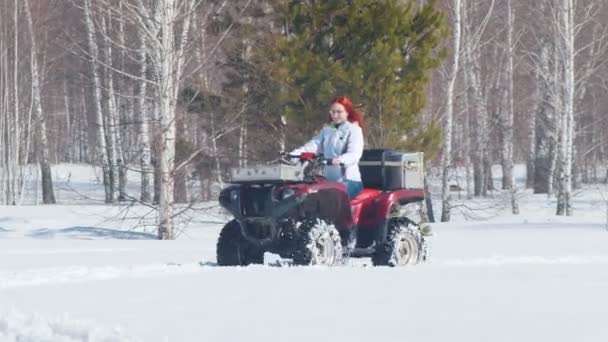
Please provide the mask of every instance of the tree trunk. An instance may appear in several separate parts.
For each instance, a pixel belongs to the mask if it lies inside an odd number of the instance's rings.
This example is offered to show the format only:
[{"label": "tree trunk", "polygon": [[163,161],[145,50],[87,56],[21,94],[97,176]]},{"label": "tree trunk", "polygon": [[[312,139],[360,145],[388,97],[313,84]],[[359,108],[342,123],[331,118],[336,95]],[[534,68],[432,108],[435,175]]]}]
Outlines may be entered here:
[{"label": "tree trunk", "polygon": [[42,182],[42,195],[44,204],[52,204],[56,203],[53,186],[51,168],[49,155],[50,155],[45,118],[42,110],[41,97],[39,66],[37,59],[37,46],[31,13],[29,0],[25,0],[25,8],[28,24],[31,43],[32,94],[33,108],[37,123],[37,129],[39,148],[39,160]]},{"label": "tree trunk", "polygon": [[461,0],[454,0],[453,3],[454,16],[453,21],[452,54],[451,67],[448,83],[445,119],[443,148],[442,155],[442,210],[441,221],[446,222],[450,220],[451,203],[448,180],[451,166],[452,140],[454,101],[454,89],[459,67],[460,53],[461,19]]},{"label": "tree trunk", "polygon": [[154,174],[154,170],[152,166],[152,156],[150,140],[148,107],[146,99],[147,81],[147,46],[146,41],[142,34],[140,46],[140,76],[137,100],[138,104],[137,113],[137,120],[139,147],[139,159],[141,170],[141,180],[140,185],[141,189],[140,200],[145,203],[152,202],[153,182],[152,178]]},{"label": "tree trunk", "polygon": [[74,138],[73,125],[72,126],[73,121],[72,114],[70,107],[70,100],[68,91],[67,76],[64,79],[64,96],[65,118],[66,140],[63,142],[65,147],[64,157],[67,162],[72,163],[74,162],[75,150],[77,143],[74,143],[76,138]]},{"label": "tree trunk", "polygon": [[[114,84],[113,71],[108,67],[106,67],[105,74],[105,85],[107,88],[106,104],[107,112],[105,117],[107,138],[107,144],[110,175],[110,183],[112,194],[112,202],[115,202],[119,194],[118,190],[119,184],[118,151],[118,119],[116,100],[114,92]],[[111,44],[109,36],[112,29],[110,25],[110,32],[106,28],[106,19],[102,15],[102,32],[106,38],[106,66],[113,66],[113,60]]]},{"label": "tree trunk", "polygon": [[560,10],[561,41],[564,59],[563,62],[563,107],[561,124],[562,129],[560,143],[560,187],[558,195],[557,208],[557,215],[563,215],[572,216],[572,210],[571,202],[572,192],[572,170],[574,127],[574,96],[575,92],[574,75],[574,11],[573,0],[562,0]]},{"label": "tree trunk", "polygon": [[512,0],[507,0],[508,21],[507,36],[507,47],[508,51],[507,62],[507,94],[508,108],[506,117],[503,147],[503,189],[511,189],[511,202],[512,214],[519,215],[519,207],[516,194],[517,188],[514,182],[514,176],[513,171],[514,167],[513,158],[514,116],[514,74],[513,61],[514,47],[513,36],[514,22],[512,4]]},{"label": "tree trunk", "polygon": [[187,180],[188,170],[187,165],[179,169],[175,172],[174,179],[174,199],[175,203],[189,203],[189,197],[187,184]]},{"label": "tree trunk", "polygon": [[189,150],[188,145],[190,140],[188,128],[186,123],[187,115],[180,115],[180,117],[176,119],[176,128],[180,133],[179,143],[175,146],[181,146],[181,151],[176,152],[176,160],[175,165],[181,165],[174,170],[174,199],[175,203],[188,203],[190,198],[188,188],[188,175],[190,174],[191,166],[187,160],[189,152],[184,152]]},{"label": "tree trunk", "polygon": [[[563,68],[564,58],[559,56],[563,53],[562,30],[560,22],[552,22],[555,27],[553,34],[553,40],[552,47],[554,51],[551,80],[552,103],[554,109],[551,113],[552,117],[549,118],[552,124],[551,137],[550,141],[551,145],[550,166],[549,176],[547,179],[548,183],[548,196],[553,195],[555,186],[561,186],[559,182],[561,162],[560,161],[562,151],[560,142],[563,137],[563,116],[565,103],[563,98],[565,95],[563,82],[564,82]],[[556,20],[561,20],[558,13]],[[558,4],[558,12],[561,5],[562,4]]]},{"label": "tree trunk", "polygon": [[[9,110],[7,102],[10,97],[10,92],[8,83],[9,75],[8,71],[9,67],[8,54],[2,53],[0,56],[0,205],[8,204],[10,195],[10,163],[9,159],[10,151],[12,147],[9,140],[10,122],[8,115]],[[0,24],[0,51],[4,51],[10,48],[5,47],[5,41],[8,41],[5,26]],[[6,43],[7,47],[10,44]]]},{"label": "tree trunk", "polygon": [[[533,108],[529,113],[528,132],[528,139],[529,137],[526,165],[526,189],[534,189],[534,177],[536,170],[535,156],[536,144],[536,138],[537,114],[539,109],[542,105],[538,99],[540,93],[538,90],[538,85],[534,87],[534,98],[535,104]],[[536,80],[537,84],[539,82],[538,77]]]},{"label": "tree trunk", "polygon": [[505,71],[507,79],[507,91],[506,95],[507,105],[506,112],[503,110],[503,118],[502,165],[503,175],[502,182],[502,189],[509,190],[513,188],[513,128],[514,116],[513,93],[513,12],[511,6],[511,0],[507,0],[507,67]]},{"label": "tree trunk", "polygon": [[[131,117],[133,112],[133,102],[131,98],[116,97],[118,104],[118,119],[119,127],[117,135],[118,139],[118,150],[119,186],[119,194],[118,201],[126,201],[128,196],[126,188],[128,181],[128,173],[127,164],[129,159],[125,150],[129,146],[133,146],[127,125],[131,121]],[[119,42],[121,47],[120,52],[120,66],[121,70],[126,70],[125,64],[126,62],[126,40],[123,20],[119,20],[118,27]],[[124,78],[119,76],[117,79],[117,88],[120,95],[127,93],[132,94],[132,88],[128,87]],[[123,14],[123,1],[119,0],[119,12]]]},{"label": "tree trunk", "polygon": [[19,9],[18,0],[14,0],[14,30],[15,34],[14,45],[14,67],[13,71],[14,83],[13,96],[14,94],[14,112],[13,121],[14,129],[12,137],[12,154],[9,158],[12,168],[10,170],[12,174],[11,189],[11,194],[9,198],[9,204],[16,205],[21,196],[19,179],[23,179],[23,175],[21,174],[17,176],[19,172],[19,158],[21,151],[21,134],[19,121],[20,117],[19,83],[19,38],[17,32],[19,32]]},{"label": "tree trunk", "polygon": [[469,67],[465,71],[468,75],[467,79],[471,82],[467,92],[468,101],[472,108],[473,113],[470,126],[471,132],[471,145],[477,147],[471,150],[471,160],[473,167],[473,195],[477,197],[484,195],[486,187],[485,170],[484,160],[487,155],[488,144],[487,140],[488,120],[487,103],[485,97],[482,93],[481,84],[480,52],[476,49],[467,54]]},{"label": "tree trunk", "polygon": [[175,103],[176,85],[173,77],[179,77],[179,75],[173,75],[175,65],[174,54],[174,25],[176,17],[174,0],[167,0],[160,4],[160,21],[161,45],[159,65],[159,93],[160,101],[159,122],[161,130],[158,155],[158,166],[160,179],[159,222],[158,237],[163,240],[175,238],[174,226],[173,222],[174,184],[173,174],[175,157]]},{"label": "tree trunk", "polygon": [[494,186],[493,175],[492,166],[493,162],[490,158],[489,155],[486,155],[483,160],[484,174],[483,173],[484,181],[484,188],[482,189],[482,193],[483,197],[488,195],[488,191],[492,191],[495,190]]},{"label": "tree trunk", "polygon": [[89,53],[91,57],[91,63],[93,82],[94,94],[95,123],[97,143],[97,158],[101,164],[105,194],[105,203],[113,203],[113,193],[111,185],[110,168],[107,150],[106,136],[103,123],[102,100],[98,61],[99,59],[99,54],[96,40],[95,27],[92,20],[91,7],[91,0],[84,0],[83,4],[85,20],[87,29],[87,40],[89,48]]},{"label": "tree trunk", "polygon": [[426,210],[425,210],[427,218],[428,218],[428,222],[434,223],[435,222],[435,218],[430,189],[428,185],[428,184],[426,176],[425,175],[424,182],[425,202]]},{"label": "tree trunk", "polygon": [[[555,137],[553,135],[555,128],[554,114],[556,109],[553,92],[554,91],[550,50],[553,50],[554,42],[550,40],[547,34],[543,34],[539,43],[539,56],[535,70],[535,75],[539,96],[539,102],[538,109],[535,116],[534,140],[534,163],[533,186],[533,192],[551,194],[552,182],[553,159],[554,153],[553,149]],[[547,5],[546,0],[540,1],[540,10],[544,15],[547,11]]]},{"label": "tree trunk", "polygon": [[219,151],[217,143],[217,138],[215,124],[214,115],[215,114],[211,113],[211,120],[212,138],[211,136],[212,144],[212,149],[214,157],[216,170],[216,174],[218,183],[220,186],[220,188],[223,188],[223,183],[221,169],[221,165]]}]

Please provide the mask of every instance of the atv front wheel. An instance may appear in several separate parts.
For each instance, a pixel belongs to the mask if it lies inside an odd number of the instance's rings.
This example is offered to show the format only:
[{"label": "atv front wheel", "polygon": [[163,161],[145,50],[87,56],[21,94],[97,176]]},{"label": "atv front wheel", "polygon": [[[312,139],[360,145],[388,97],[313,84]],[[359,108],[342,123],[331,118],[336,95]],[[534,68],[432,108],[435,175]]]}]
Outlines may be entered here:
[{"label": "atv front wheel", "polygon": [[250,242],[246,240],[242,234],[240,224],[235,220],[228,222],[222,229],[217,244],[216,252],[217,262],[219,266],[245,266],[251,264],[263,264],[264,260],[264,251],[258,248]]},{"label": "atv front wheel", "polygon": [[296,249],[293,254],[293,263],[296,265],[326,265],[331,266],[339,264],[342,259],[342,246],[339,232],[334,226],[321,219],[310,219],[296,224],[297,234]]},{"label": "atv front wheel", "polygon": [[423,237],[415,224],[407,218],[391,218],[388,223],[388,230],[385,242],[378,245],[372,257],[372,262],[374,266],[398,266],[413,265],[425,260],[426,247]]}]

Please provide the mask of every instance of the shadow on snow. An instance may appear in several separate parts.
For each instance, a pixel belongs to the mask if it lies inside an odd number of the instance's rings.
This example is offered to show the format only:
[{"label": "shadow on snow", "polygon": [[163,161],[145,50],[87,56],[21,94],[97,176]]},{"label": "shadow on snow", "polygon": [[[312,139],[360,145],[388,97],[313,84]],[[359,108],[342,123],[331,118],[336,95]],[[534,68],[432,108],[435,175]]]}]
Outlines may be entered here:
[{"label": "shadow on snow", "polygon": [[45,228],[37,229],[27,234],[30,237],[41,239],[49,239],[57,237],[69,237],[77,239],[109,239],[132,240],[146,240],[157,239],[157,235],[149,233],[126,231],[113,229],[93,227],[87,227],[77,226],[75,227],[71,227],[60,229],[51,229]]}]

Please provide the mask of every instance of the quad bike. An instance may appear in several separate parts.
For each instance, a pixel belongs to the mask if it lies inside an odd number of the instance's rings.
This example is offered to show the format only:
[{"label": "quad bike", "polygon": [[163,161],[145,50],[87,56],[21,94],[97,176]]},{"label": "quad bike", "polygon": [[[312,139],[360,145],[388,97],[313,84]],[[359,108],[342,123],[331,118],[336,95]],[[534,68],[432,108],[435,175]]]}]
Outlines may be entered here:
[{"label": "quad bike", "polygon": [[424,199],[422,164],[422,153],[403,154],[385,150],[366,150],[359,165],[365,189],[350,201],[343,183],[329,181],[322,176],[322,168],[328,161],[321,156],[310,153],[287,157],[299,159],[298,163],[292,164],[283,159],[284,163],[232,169],[232,185],[224,189],[219,196],[219,203],[235,217],[222,228],[217,244],[217,265],[235,266],[264,263],[264,252],[279,254],[283,258],[291,258],[296,265],[339,265],[345,257],[371,257],[373,265],[399,266],[419,263],[427,259],[427,242],[425,238],[430,234],[430,226],[421,224],[417,208]]}]

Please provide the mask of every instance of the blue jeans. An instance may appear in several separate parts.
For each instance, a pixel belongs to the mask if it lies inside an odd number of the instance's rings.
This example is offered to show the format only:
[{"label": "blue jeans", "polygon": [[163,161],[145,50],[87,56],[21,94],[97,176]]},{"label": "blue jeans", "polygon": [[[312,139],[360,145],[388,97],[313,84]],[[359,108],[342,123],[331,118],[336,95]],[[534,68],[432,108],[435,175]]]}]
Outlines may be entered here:
[{"label": "blue jeans", "polygon": [[361,181],[344,180],[344,184],[346,187],[348,194],[349,198],[351,199],[353,198],[363,190],[363,185]]}]

